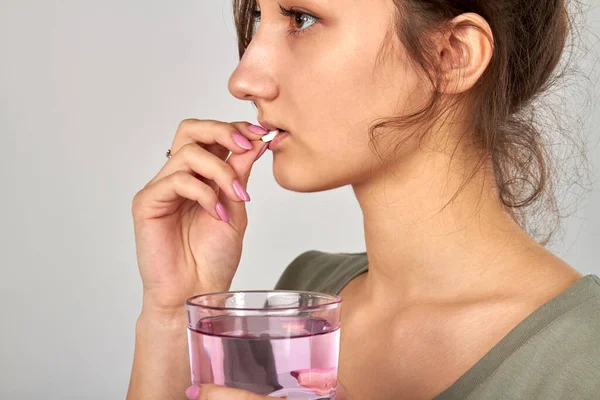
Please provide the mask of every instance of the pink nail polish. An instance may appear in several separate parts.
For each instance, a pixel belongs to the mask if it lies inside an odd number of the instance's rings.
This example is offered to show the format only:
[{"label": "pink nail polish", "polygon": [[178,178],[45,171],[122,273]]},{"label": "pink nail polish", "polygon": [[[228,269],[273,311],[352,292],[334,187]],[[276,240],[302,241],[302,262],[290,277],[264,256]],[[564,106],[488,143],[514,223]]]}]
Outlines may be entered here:
[{"label": "pink nail polish", "polygon": [[190,400],[196,400],[198,397],[200,393],[201,388],[197,385],[193,384],[195,385],[190,386],[186,391],[186,397]]},{"label": "pink nail polish", "polygon": [[239,181],[235,180],[233,184],[233,187],[236,194],[240,200],[247,201],[245,202],[250,201],[250,198],[248,194]]},{"label": "pink nail polish", "polygon": [[244,149],[249,150],[253,149],[253,145],[249,142],[247,138],[238,133],[234,133],[233,138],[234,142],[239,146]]},{"label": "pink nail polish", "polygon": [[265,153],[268,148],[269,144],[266,144],[261,150],[258,154],[255,160],[256,161]]},{"label": "pink nail polish", "polygon": [[219,202],[216,207],[216,211],[219,216],[224,222],[228,222],[229,221],[229,217],[227,212],[224,206]]},{"label": "pink nail polish", "polygon": [[265,129],[259,126],[255,125],[250,125],[248,128],[250,131],[256,134],[260,135],[264,135],[268,133]]}]

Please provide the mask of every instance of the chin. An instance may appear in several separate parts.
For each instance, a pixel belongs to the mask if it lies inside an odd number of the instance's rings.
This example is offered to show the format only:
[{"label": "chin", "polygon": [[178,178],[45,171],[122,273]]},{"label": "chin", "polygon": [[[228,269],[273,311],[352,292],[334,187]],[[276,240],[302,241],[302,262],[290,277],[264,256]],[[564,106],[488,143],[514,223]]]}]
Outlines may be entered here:
[{"label": "chin", "polygon": [[350,182],[334,177],[332,170],[324,174],[322,170],[315,170],[300,168],[297,166],[293,167],[279,165],[275,162],[273,166],[273,175],[278,185],[285,189],[296,192],[307,193],[319,192],[338,188],[349,184]]}]

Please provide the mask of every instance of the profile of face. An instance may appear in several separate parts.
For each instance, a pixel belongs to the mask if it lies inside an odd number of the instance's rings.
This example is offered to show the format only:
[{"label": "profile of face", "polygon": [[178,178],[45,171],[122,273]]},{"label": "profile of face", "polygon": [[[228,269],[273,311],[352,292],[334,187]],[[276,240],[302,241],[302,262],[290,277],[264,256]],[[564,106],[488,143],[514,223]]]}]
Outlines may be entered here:
[{"label": "profile of face", "polygon": [[[261,0],[256,10],[260,11],[255,34],[229,81],[229,90],[237,98],[254,102],[258,109],[258,120],[289,132],[273,152],[273,170],[276,181],[284,188],[300,192],[315,192],[363,182],[376,176],[386,169],[370,145],[368,130],[375,120],[410,113],[421,108],[431,96],[431,84],[419,70],[414,67],[393,31],[396,8],[392,0],[338,0],[334,1],[280,0]],[[421,150],[415,141],[408,141],[391,162],[402,162]],[[291,16],[282,11],[288,7],[297,13]],[[385,142],[378,142],[378,148],[385,148]]]}]

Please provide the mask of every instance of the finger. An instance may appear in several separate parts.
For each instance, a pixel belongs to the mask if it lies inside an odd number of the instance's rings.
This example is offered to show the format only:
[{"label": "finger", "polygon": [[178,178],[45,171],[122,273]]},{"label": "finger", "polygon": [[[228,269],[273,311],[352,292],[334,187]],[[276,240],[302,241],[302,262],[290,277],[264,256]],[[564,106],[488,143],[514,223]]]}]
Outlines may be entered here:
[{"label": "finger", "polygon": [[[219,158],[226,161],[230,153],[227,149],[218,144],[206,146],[206,149],[210,152],[214,154]],[[260,141],[251,141],[252,144],[256,143],[260,144],[259,145],[258,149],[260,149],[257,155],[255,157],[253,151],[247,151],[253,156],[248,156],[248,160],[249,159],[253,158],[255,162],[257,159],[261,157],[268,148],[268,143],[264,144]],[[199,177],[202,181],[206,183],[210,186],[217,191],[218,185],[213,181]],[[241,180],[247,182],[247,176],[245,179]]]},{"label": "finger", "polygon": [[249,201],[249,196],[240,189],[241,184],[237,175],[233,168],[227,163],[197,144],[190,143],[186,145],[166,163],[156,176],[151,183],[155,182],[178,171],[185,172],[191,175],[198,174],[195,176],[214,190],[213,181],[227,195],[230,201],[237,202]]},{"label": "finger", "polygon": [[[273,400],[273,397],[271,397],[255,394],[244,390],[229,388],[212,384],[204,384],[199,389],[199,393],[196,398],[196,400]],[[191,386],[186,393],[188,396],[196,393],[196,389],[191,389],[195,386]]]},{"label": "finger", "polygon": [[[231,166],[237,176],[241,186],[245,192],[248,192],[247,187],[251,171],[256,160],[255,154],[259,154],[259,151],[255,152],[249,152],[245,154],[233,154],[227,159],[226,163]],[[231,201],[229,196],[223,194],[219,194],[219,199],[227,210],[233,223],[232,226],[241,229],[247,222],[247,213],[245,204]],[[269,145],[268,144],[261,141],[256,141],[252,144],[258,148],[262,148]]]},{"label": "finger", "polygon": [[257,152],[248,152],[248,154],[231,154],[229,158],[225,161],[233,168],[240,180],[245,186],[248,182],[251,171],[254,164],[257,160],[258,156],[262,156],[269,146],[269,143],[265,143],[261,141],[252,142]]},{"label": "finger", "polygon": [[290,374],[297,379],[299,385],[306,388],[313,390],[320,395],[325,395],[332,392],[335,389],[337,377],[337,370],[334,368],[328,368],[326,369],[304,369],[292,371]]},{"label": "finger", "polygon": [[[258,151],[242,150],[236,147],[232,147],[231,142],[223,139],[223,135],[217,134],[224,129],[228,132],[226,135],[240,133],[248,138],[251,142],[257,141],[268,132],[261,127],[245,121],[239,121],[228,123],[212,120],[185,119],[179,125],[171,149],[171,154],[173,154],[186,145],[190,143],[197,143],[222,160],[226,160],[230,153],[230,148],[233,154],[242,154],[245,152],[251,152],[254,161],[267,149],[268,145],[261,144],[260,148],[253,148]],[[218,186],[215,182],[200,176],[194,173],[193,175],[211,187],[218,193]],[[212,137],[208,134],[212,132],[214,136]]]},{"label": "finger", "polygon": [[253,150],[251,145],[247,145],[249,141],[259,140],[263,135],[257,134],[250,130],[251,123],[245,122],[237,122],[229,123],[213,120],[186,119],[180,123],[174,138],[171,148],[171,154],[174,154],[189,143],[198,143],[205,147],[210,146],[210,151],[217,155],[224,160],[230,152],[237,154],[242,154],[249,150]]},{"label": "finger", "polygon": [[246,121],[236,121],[229,123],[232,125],[241,133],[247,137],[250,141],[259,140],[265,135],[269,133],[269,131],[261,127],[262,126],[252,124]]},{"label": "finger", "polygon": [[219,201],[214,190],[188,173],[183,171],[178,171],[157,181],[153,184],[146,187],[136,194],[133,207],[136,211],[136,217],[147,219],[162,217],[175,211],[179,207],[181,199],[186,199],[198,202],[207,212],[217,220],[221,220],[217,208]]}]

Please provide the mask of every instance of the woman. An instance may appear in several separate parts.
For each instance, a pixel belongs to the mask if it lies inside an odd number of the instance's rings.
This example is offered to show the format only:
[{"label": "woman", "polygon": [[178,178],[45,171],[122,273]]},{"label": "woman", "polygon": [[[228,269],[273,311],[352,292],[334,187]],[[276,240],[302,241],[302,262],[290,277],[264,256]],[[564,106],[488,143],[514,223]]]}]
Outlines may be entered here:
[{"label": "woman", "polygon": [[[594,275],[583,276],[526,233],[527,209],[549,198],[549,168],[540,133],[527,117],[533,100],[550,84],[568,36],[568,17],[562,0],[372,0],[366,1],[234,0],[241,61],[229,79],[229,91],[239,99],[254,102],[262,128],[248,123],[189,119],[180,124],[172,144],[170,158],[156,176],[134,197],[133,210],[138,260],[144,286],[143,307],[137,323],[135,355],[128,399],[196,398],[201,399],[262,399],[267,397],[212,385],[188,387],[189,378],[184,301],[194,294],[228,290],[238,266],[247,219],[244,202],[251,200],[245,189],[253,163],[269,148],[273,153],[273,173],[280,186],[298,192],[315,192],[351,185],[363,211],[366,253],[333,254],[310,250],[293,260],[280,279],[277,289],[308,289],[341,294],[344,300],[338,399],[600,399],[600,279]],[[266,145],[259,138],[274,128],[289,132]]]}]

